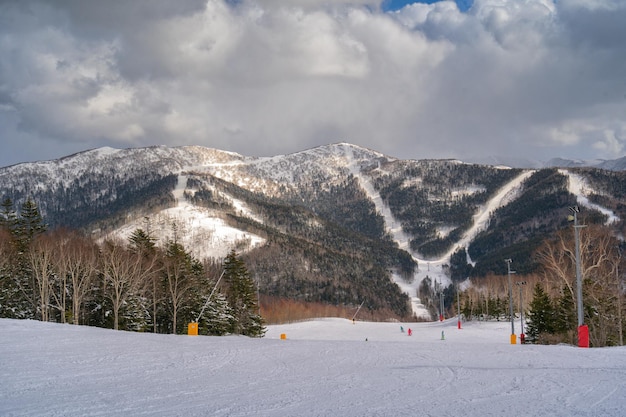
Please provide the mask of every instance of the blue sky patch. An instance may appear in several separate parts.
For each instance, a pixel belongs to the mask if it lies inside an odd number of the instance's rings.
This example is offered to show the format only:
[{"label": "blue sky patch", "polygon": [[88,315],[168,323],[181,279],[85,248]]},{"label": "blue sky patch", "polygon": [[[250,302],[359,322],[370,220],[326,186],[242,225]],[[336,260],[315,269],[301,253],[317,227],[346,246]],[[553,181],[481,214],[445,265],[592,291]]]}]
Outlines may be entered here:
[{"label": "blue sky patch", "polygon": [[[421,3],[431,4],[442,0],[421,0],[417,1],[413,0],[384,0],[381,5],[382,11],[394,11],[403,8],[406,4]],[[473,4],[473,0],[455,0],[459,9],[464,12],[468,10]]]}]

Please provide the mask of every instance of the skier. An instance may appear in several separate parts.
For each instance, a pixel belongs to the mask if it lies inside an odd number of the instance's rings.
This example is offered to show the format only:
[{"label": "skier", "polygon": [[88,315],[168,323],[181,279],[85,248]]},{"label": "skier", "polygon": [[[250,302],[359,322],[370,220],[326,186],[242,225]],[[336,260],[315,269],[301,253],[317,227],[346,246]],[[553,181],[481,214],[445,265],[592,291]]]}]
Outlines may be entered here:
[{"label": "skier", "polygon": [[404,329],[402,325],[401,327],[400,325],[401,333],[404,333]]},{"label": "skier", "polygon": [[412,335],[412,331],[409,327],[408,332],[408,336],[411,336]]}]

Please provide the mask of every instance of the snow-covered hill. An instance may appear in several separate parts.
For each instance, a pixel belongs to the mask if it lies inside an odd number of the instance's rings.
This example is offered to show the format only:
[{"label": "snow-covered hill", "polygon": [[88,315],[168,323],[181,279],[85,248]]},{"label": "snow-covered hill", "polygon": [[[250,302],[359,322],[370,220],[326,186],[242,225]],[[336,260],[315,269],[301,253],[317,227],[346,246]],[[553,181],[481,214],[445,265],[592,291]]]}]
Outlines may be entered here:
[{"label": "snow-covered hill", "polygon": [[[346,228],[349,233],[361,232],[359,223],[370,222],[363,227],[369,234],[368,239],[391,239],[398,248],[409,253],[418,266],[410,277],[396,264],[385,265],[396,283],[412,298],[413,311],[419,316],[429,316],[417,297],[417,288],[425,277],[445,285],[451,283],[446,268],[452,254],[459,249],[469,250],[476,237],[487,230],[496,211],[526,197],[524,184],[541,170],[536,169],[518,170],[465,164],[460,161],[405,161],[347,143],[337,143],[286,155],[258,158],[196,146],[169,148],[164,146],[122,150],[103,148],[72,155],[58,160],[17,165],[0,169],[0,195],[10,197],[17,203],[34,197],[44,214],[70,220],[82,216],[81,226],[92,225],[93,236],[128,238],[138,227],[146,230],[161,243],[176,238],[198,258],[222,258],[230,249],[245,251],[263,246],[267,240],[266,227],[285,235],[301,228],[269,221],[268,206],[273,204],[307,210],[307,224],[312,228]],[[569,181],[567,189],[578,204],[605,216],[608,225],[617,225],[622,219],[613,209],[621,197],[610,190],[597,190],[579,173],[563,168],[557,173]],[[415,247],[426,248],[430,243],[444,249],[433,255],[423,253]],[[210,196],[212,204],[193,203],[191,198],[202,193]],[[350,218],[356,208],[367,214],[370,209],[375,212],[366,219]],[[595,194],[601,194],[613,207],[605,206],[590,199]],[[552,183],[540,193],[548,193],[559,187]],[[242,225],[232,220],[234,216],[247,221]],[[343,200],[342,192],[350,195],[342,203],[333,200]],[[560,214],[552,209],[551,215],[557,218]],[[264,211],[259,209],[261,199]]]},{"label": "snow-covered hill", "polygon": [[[459,331],[454,320],[441,323],[384,323],[352,322],[342,319],[327,319],[270,327],[265,338],[189,336],[133,333],[80,326],[0,319],[0,415],[28,417],[63,416],[266,416],[497,416],[514,415],[543,416],[622,416],[626,405],[626,348],[581,349],[569,346],[510,345],[507,322],[465,322]],[[409,337],[406,332],[410,327],[414,334]]]}]

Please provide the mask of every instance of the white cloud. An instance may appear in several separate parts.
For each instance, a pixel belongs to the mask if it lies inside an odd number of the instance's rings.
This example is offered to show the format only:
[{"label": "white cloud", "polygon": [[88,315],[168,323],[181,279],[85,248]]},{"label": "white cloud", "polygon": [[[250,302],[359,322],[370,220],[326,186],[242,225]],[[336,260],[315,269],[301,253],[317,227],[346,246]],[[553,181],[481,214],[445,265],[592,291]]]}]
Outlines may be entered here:
[{"label": "white cloud", "polygon": [[621,155],[624,153],[626,145],[626,141],[624,137],[624,133],[626,133],[626,123],[621,129],[620,135],[614,130],[604,130],[602,139],[594,143],[593,146],[604,154],[611,155],[611,154],[616,156]]},{"label": "white cloud", "polygon": [[[467,13],[461,13],[454,2],[410,5],[395,13],[382,13],[374,1],[353,2],[260,0],[225,3],[220,0],[102,2],[25,0],[0,6],[0,116],[9,121],[0,127],[2,137],[56,143],[38,150],[54,149],[55,154],[33,153],[30,159],[50,158],[100,145],[125,146],[196,144],[260,155],[286,153],[343,139],[397,156],[410,158],[479,156],[498,154],[541,159],[557,156],[580,158],[615,157],[624,150],[623,111],[626,100],[626,44],[626,3],[612,0],[477,0]],[[18,151],[0,156],[2,165],[20,161],[27,153]],[[546,156],[546,145],[557,154]]]}]

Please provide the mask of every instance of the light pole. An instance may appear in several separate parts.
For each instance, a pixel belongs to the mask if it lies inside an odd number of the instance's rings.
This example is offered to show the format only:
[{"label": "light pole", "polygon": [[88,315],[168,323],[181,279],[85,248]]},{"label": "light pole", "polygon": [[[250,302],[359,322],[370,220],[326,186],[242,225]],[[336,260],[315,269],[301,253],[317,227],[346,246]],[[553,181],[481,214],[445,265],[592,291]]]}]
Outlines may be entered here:
[{"label": "light pole", "polygon": [[444,307],[443,290],[443,286],[440,282],[438,286],[439,304],[439,312],[440,312],[439,316],[439,320],[442,321],[444,320]]},{"label": "light pole", "polygon": [[443,321],[444,319],[444,315],[443,311],[444,311],[443,291],[441,291],[440,294],[440,321]]},{"label": "light pole", "polygon": [[[618,323],[619,345],[622,346],[624,345],[623,336],[622,313],[622,306],[621,297],[618,296],[617,301]],[[617,294],[621,294],[622,286],[620,281],[619,268],[619,264],[621,260],[622,254],[621,247],[617,246],[618,257],[615,265],[615,269],[617,286]]]},{"label": "light pole", "polygon": [[512,287],[511,274],[516,272],[511,270],[510,265],[512,261],[511,259],[504,259],[507,264],[508,277],[509,293],[509,307],[510,313],[511,329],[510,344],[516,344],[516,337],[514,327],[513,305],[512,294]]},{"label": "light pole", "polygon": [[457,325],[458,329],[461,329],[461,325],[460,300],[459,285],[458,282],[456,287],[457,297],[457,307],[458,321]]},{"label": "light pole", "polygon": [[520,298],[520,331],[520,344],[525,344],[524,323],[523,305],[522,286],[526,285],[526,281],[518,281],[515,285],[519,286]]},{"label": "light pole", "polygon": [[579,234],[580,228],[586,227],[583,225],[579,225],[578,222],[577,215],[580,211],[578,206],[574,206],[569,208],[573,215],[575,238],[575,255],[576,271],[577,293],[577,305],[578,327],[578,346],[588,348],[589,346],[589,339],[588,326],[584,325],[584,319],[582,293],[582,279],[580,253],[580,238]]}]

